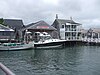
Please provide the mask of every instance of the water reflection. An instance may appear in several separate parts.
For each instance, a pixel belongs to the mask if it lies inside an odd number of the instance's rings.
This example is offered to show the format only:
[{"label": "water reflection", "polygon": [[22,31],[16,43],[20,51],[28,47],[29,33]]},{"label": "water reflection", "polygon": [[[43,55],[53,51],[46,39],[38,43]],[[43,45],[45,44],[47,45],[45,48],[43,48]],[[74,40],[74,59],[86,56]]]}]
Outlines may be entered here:
[{"label": "water reflection", "polygon": [[[32,69],[29,67],[33,67],[28,63],[30,63],[32,59],[31,56],[34,55],[34,50],[25,50],[21,51],[1,51],[0,54],[0,62],[1,62],[5,65],[12,71],[17,75],[31,75],[30,71],[29,73],[30,70],[28,69]],[[0,75],[2,75],[1,73]]]},{"label": "water reflection", "polygon": [[[90,75],[88,74],[93,75],[100,75],[100,47],[94,46],[77,46],[75,47],[71,47],[56,49],[43,49],[37,50],[37,49],[22,51],[12,51],[0,52],[0,62],[1,62],[9,68],[15,73],[17,74],[15,75]],[[2,75],[1,73],[0,75]]]},{"label": "water reflection", "polygon": [[[45,66],[46,69],[51,70],[57,70],[62,71],[60,70],[64,71],[65,75],[66,73],[65,72],[69,73],[66,71],[70,70],[69,71],[73,70],[73,68],[77,66],[79,63],[80,65],[80,60],[79,59],[81,58],[82,52],[82,47],[73,47],[71,48],[70,46],[69,48],[65,48],[58,50],[53,49],[51,50],[35,50],[35,54],[34,58],[38,60],[33,61],[36,62],[38,62],[38,65],[41,64],[43,64],[40,66]],[[33,63],[36,64],[37,64],[37,63]],[[56,71],[55,72],[56,74]]]}]

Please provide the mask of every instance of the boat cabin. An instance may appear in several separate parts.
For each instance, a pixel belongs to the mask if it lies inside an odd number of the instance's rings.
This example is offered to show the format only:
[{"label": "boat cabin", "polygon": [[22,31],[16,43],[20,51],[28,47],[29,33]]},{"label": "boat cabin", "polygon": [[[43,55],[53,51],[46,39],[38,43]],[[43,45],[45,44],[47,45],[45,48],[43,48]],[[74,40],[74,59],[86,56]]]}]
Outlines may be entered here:
[{"label": "boat cabin", "polygon": [[51,35],[46,32],[35,32],[35,42],[43,41],[47,40],[52,39]]}]

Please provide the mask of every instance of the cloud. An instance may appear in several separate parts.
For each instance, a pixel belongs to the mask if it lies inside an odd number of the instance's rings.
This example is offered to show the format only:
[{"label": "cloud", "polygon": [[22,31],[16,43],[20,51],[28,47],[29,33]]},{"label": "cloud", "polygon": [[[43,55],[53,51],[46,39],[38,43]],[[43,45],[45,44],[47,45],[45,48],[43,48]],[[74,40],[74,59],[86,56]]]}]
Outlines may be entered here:
[{"label": "cloud", "polygon": [[52,24],[55,18],[55,15],[58,14],[59,16],[59,18],[69,19],[70,16],[72,16],[75,21],[80,23],[84,26],[83,27],[87,28],[94,26],[99,27],[100,21],[99,23],[100,17],[100,0],[73,0],[74,1],[70,0],[1,0],[0,3],[0,17],[7,18],[16,18],[23,19],[25,24],[30,24],[28,23],[35,22],[41,20],[43,20],[50,24]]}]

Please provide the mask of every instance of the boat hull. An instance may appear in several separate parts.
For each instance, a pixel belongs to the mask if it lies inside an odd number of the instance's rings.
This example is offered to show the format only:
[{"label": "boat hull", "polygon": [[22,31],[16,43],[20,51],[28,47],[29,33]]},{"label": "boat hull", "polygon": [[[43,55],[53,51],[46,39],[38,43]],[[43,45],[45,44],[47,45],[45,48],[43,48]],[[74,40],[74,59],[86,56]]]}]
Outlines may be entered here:
[{"label": "boat hull", "polygon": [[64,46],[65,42],[66,41],[60,41],[58,42],[54,42],[42,43],[34,43],[34,48],[55,48]]},{"label": "boat hull", "polygon": [[23,50],[30,49],[34,47],[34,44],[32,43],[28,43],[30,44],[26,44],[15,46],[4,46],[0,45],[0,51],[10,51],[19,50]]}]

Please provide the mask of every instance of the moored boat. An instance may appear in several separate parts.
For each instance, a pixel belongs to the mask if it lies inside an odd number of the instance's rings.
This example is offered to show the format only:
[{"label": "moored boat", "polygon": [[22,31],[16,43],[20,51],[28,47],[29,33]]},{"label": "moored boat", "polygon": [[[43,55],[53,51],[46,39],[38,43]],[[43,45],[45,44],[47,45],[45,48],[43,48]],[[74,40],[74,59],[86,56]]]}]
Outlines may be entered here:
[{"label": "moored boat", "polygon": [[36,36],[37,35],[39,36],[36,38],[40,38],[34,43],[34,48],[52,48],[61,47],[65,44],[66,40],[54,39],[47,33],[45,32],[41,33],[37,32]]},{"label": "moored boat", "polygon": [[0,51],[5,51],[5,50],[9,51],[16,50],[22,50],[29,49],[34,47],[34,42],[31,42],[27,43],[1,43],[0,46]]}]

